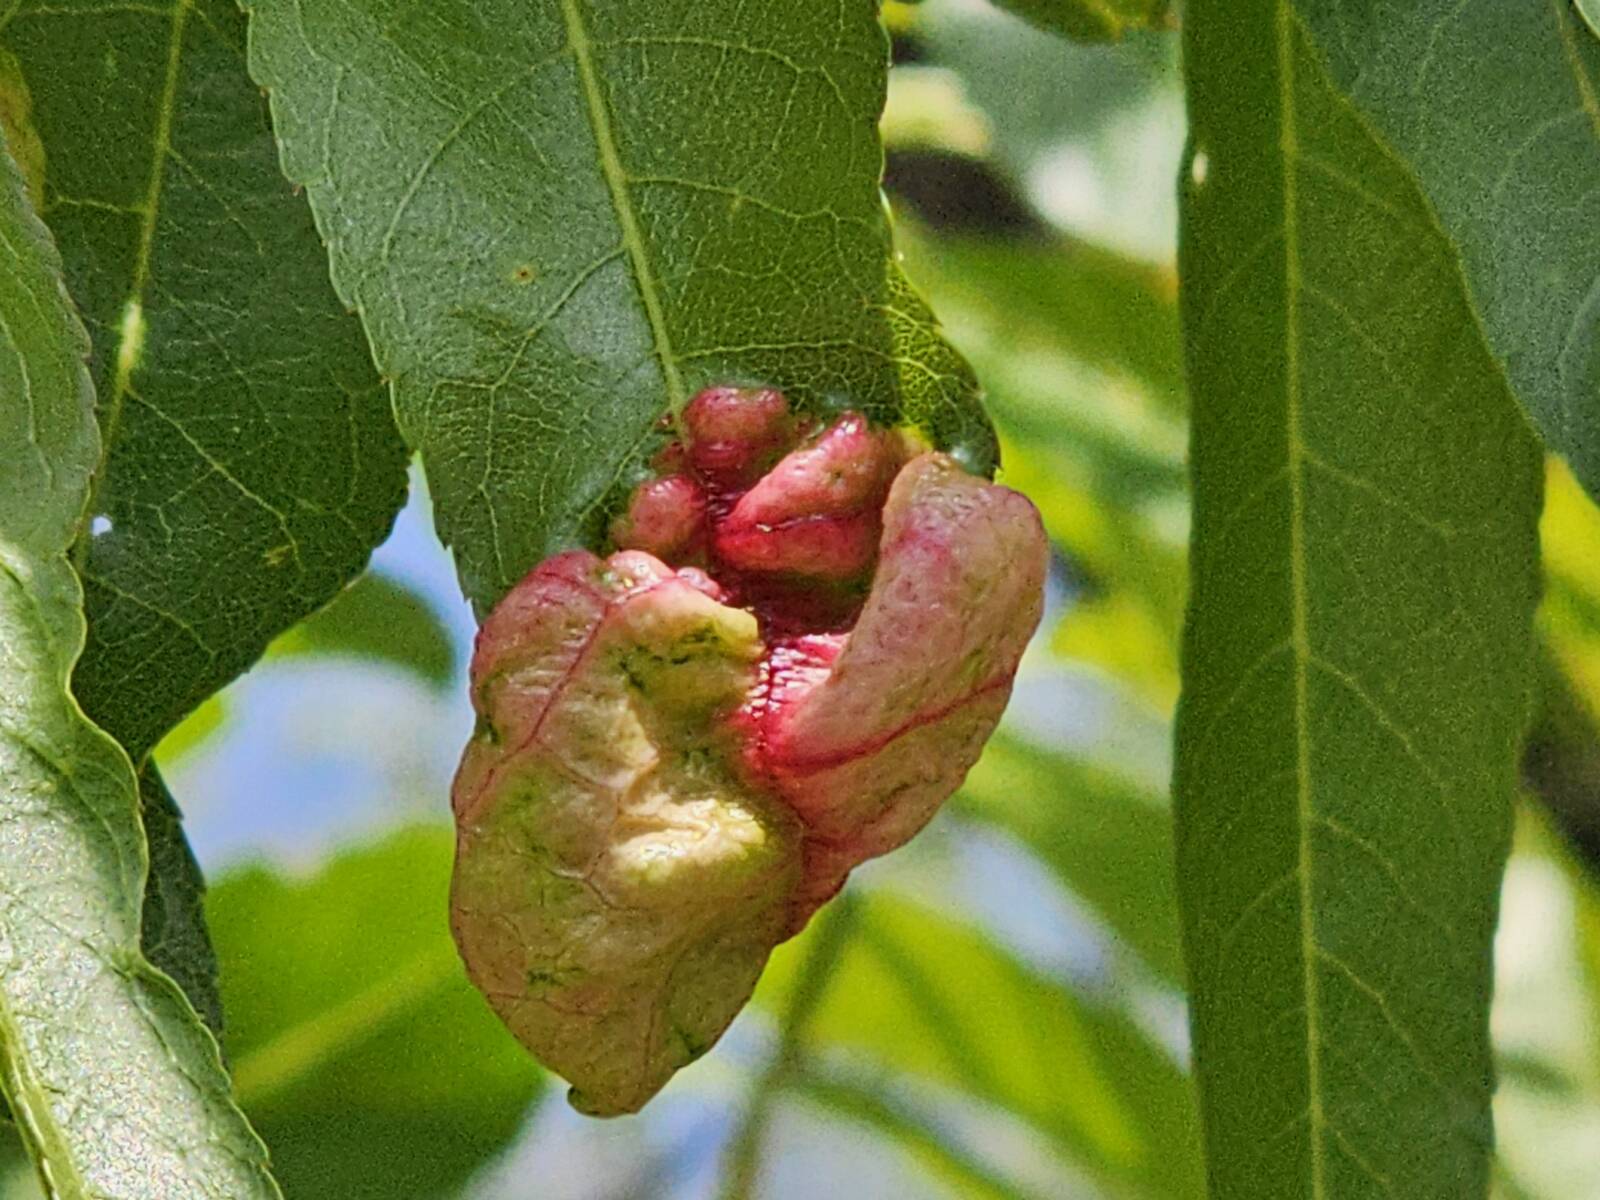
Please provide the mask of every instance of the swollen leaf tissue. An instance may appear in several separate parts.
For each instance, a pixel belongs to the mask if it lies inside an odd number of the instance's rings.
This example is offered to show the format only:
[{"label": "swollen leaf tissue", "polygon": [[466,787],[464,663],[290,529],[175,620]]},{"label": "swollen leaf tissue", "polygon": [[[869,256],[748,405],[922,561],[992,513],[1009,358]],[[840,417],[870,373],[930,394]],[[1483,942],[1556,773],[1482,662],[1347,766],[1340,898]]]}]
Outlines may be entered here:
[{"label": "swollen leaf tissue", "polygon": [[907,842],[960,783],[1002,714],[1023,648],[1040,618],[1047,549],[1037,512],[1023,496],[969,473],[908,435],[846,412],[825,428],[793,416],[781,393],[764,389],[708,388],[686,407],[683,438],[666,449],[611,529],[618,550],[605,560],[582,550],[552,556],[514,587],[482,626],[471,671],[478,724],[453,787],[459,841],[452,902],[454,932],[471,976],[515,1034],[546,1064],[572,1081],[574,1104],[597,1115],[633,1111],[714,1043],[747,999],[773,946],[798,932],[859,863]]}]

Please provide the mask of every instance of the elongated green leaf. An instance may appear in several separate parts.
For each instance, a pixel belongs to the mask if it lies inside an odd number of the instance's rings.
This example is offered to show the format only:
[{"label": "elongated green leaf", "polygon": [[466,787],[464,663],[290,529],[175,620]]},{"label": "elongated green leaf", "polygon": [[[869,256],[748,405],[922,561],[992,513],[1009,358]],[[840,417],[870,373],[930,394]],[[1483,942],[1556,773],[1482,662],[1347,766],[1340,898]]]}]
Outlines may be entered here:
[{"label": "elongated green leaf", "polygon": [[1591,494],[1600,497],[1600,235],[1600,46],[1571,0],[1529,0],[1484,4],[1434,0],[1405,4],[1347,4],[1334,0],[1295,0],[1309,37],[1333,82],[1402,158],[1417,180],[1460,257],[1460,267],[1491,351],[1548,442],[1568,458]]},{"label": "elongated green leaf", "polygon": [[994,0],[998,6],[1012,12],[1040,28],[1081,41],[1092,42],[1114,41],[1122,37],[1128,30],[1164,28],[1169,20],[1169,0]]},{"label": "elongated green leaf", "polygon": [[207,905],[219,957],[228,1016],[227,1046],[241,1102],[272,1146],[274,1169],[290,1196],[419,1200],[454,1194],[466,1177],[511,1140],[542,1085],[541,1074],[466,980],[445,921],[453,840],[447,829],[417,829],[341,855],[308,879],[284,879],[259,866],[226,875],[212,888]]},{"label": "elongated green leaf", "polygon": [[64,1198],[187,1196],[233,1200],[276,1196],[260,1145],[232,1103],[214,1042],[172,981],[151,967],[140,953],[140,916],[147,864],[135,774],[124,751],[82,714],[67,684],[85,635],[81,588],[67,555],[83,519],[90,476],[99,458],[90,381],[81,361],[89,345],[62,289],[55,251],[23,200],[20,179],[0,141],[0,818],[0,956],[0,1086],[52,1193]]},{"label": "elongated green leaf", "polygon": [[549,0],[448,0],[423,6],[376,0],[304,7],[285,0],[251,0],[250,70],[270,92],[287,175],[305,185],[332,256],[335,285],[362,313],[382,371],[393,378],[402,432],[423,457],[442,538],[453,547],[465,590],[480,611],[551,550],[603,538],[608,505],[664,437],[660,422],[706,384],[772,383],[812,410],[840,403],[918,424],[981,470],[993,466],[993,439],[974,400],[975,384],[893,268],[878,184],[883,159],[875,127],[885,88],[887,47],[874,0],[762,6],[731,0]]},{"label": "elongated green leaf", "polygon": [[1487,1020],[1497,891],[1508,843],[1518,744],[1529,706],[1540,459],[1467,304],[1455,262],[1425,201],[1392,154],[1333,87],[1287,2],[1192,7],[1185,22],[1193,153],[1184,194],[1181,270],[1193,416],[1194,543],[1176,774],[1180,894],[1213,1194],[1230,1200],[1398,1196],[1414,1200],[1482,1196],[1487,1185],[1491,1075]]},{"label": "elongated green leaf", "polygon": [[153,4],[107,4],[97,0],[24,0],[0,8],[0,94],[36,149],[31,175],[95,345],[92,366],[109,457],[94,497],[95,520],[79,553],[86,584],[91,640],[74,680],[87,711],[140,758],[182,715],[256,659],[270,639],[327,600],[362,567],[404,496],[404,452],[356,320],[344,314],[328,283],[326,260],[306,208],[279,173],[263,100],[243,69],[244,20],[231,0],[161,0]]}]

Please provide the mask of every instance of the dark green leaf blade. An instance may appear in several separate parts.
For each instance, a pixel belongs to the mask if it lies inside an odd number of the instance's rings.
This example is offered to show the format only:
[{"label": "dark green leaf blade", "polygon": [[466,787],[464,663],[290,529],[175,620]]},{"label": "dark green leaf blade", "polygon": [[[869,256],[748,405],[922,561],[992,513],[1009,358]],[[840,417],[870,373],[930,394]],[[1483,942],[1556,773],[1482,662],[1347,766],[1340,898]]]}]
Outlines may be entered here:
[{"label": "dark green leaf blade", "polygon": [[886,420],[911,420],[980,469],[993,467],[993,438],[975,401],[975,384],[895,270],[878,186],[883,157],[875,126],[885,87],[887,47],[874,0],[847,0],[838,6],[745,4],[732,0],[644,0],[398,4],[385,0],[306,8],[280,0],[252,0],[250,59],[253,75],[270,93],[287,175],[305,186],[332,256],[335,286],[362,313],[382,371],[394,378],[401,429],[423,456],[442,537],[454,550],[465,591],[481,611],[548,552],[603,539],[606,508],[663,437],[659,422],[706,384],[755,381],[780,386],[807,409],[845,402]]},{"label": "dark green leaf blade", "polygon": [[1476,325],[1451,254],[1415,184],[1330,84],[1289,4],[1259,0],[1227,9],[1197,5],[1185,21],[1193,152],[1182,204],[1183,311],[1193,407],[1194,543],[1176,774],[1180,895],[1213,1194],[1233,1200],[1352,1197],[1463,1198],[1485,1194],[1491,1138],[1488,1018],[1491,944],[1531,678],[1531,617],[1537,593],[1538,452]]},{"label": "dark green leaf blade", "polygon": [[1571,0],[1532,0],[1503,4],[1461,4],[1446,0],[1390,5],[1296,0],[1296,6],[1334,82],[1406,162],[1459,254],[1462,273],[1491,351],[1550,446],[1565,455],[1592,496],[1600,496],[1600,235],[1600,46]]},{"label": "dark green leaf blade", "polygon": [[68,287],[80,303],[94,343],[92,367],[109,454],[95,497],[96,520],[81,550],[91,637],[74,681],[85,708],[139,759],[180,717],[255,660],[273,637],[325,602],[361,569],[403,499],[405,454],[356,320],[344,313],[328,281],[326,260],[305,205],[280,176],[263,100],[243,69],[244,19],[230,0],[166,0],[154,5],[107,5],[94,0],[22,0],[0,15],[0,91],[27,100],[9,110],[37,148],[34,174],[43,214],[62,250]]},{"label": "dark green leaf blade", "polygon": [[1084,42],[1102,42],[1119,40],[1128,30],[1167,28],[1170,22],[1170,0],[995,0],[997,6],[1013,13],[1042,29]]},{"label": "dark green leaf blade", "polygon": [[172,981],[149,965],[140,953],[140,915],[147,863],[134,771],[124,751],[82,714],[67,685],[85,635],[81,587],[67,556],[83,518],[90,477],[100,457],[90,382],[82,362],[88,342],[65,297],[55,251],[23,199],[21,182],[0,140],[0,471],[0,787],[6,835],[0,842],[0,939],[8,966],[0,976],[0,1085],[51,1193],[65,1198],[186,1196],[232,1200],[277,1197],[260,1144],[232,1102],[214,1042]]},{"label": "dark green leaf blade", "polygon": [[467,1176],[512,1139],[543,1085],[540,1073],[467,981],[445,922],[453,840],[447,829],[403,830],[378,843],[342,853],[308,879],[286,879],[258,866],[222,876],[208,896],[208,915],[217,945],[229,1022],[226,1042],[242,1104],[272,1146],[275,1171],[292,1196],[421,1200],[455,1193]]},{"label": "dark green leaf blade", "polygon": [[217,960],[205,922],[204,904],[205,880],[183,831],[182,815],[153,762],[147,761],[138,775],[142,819],[150,864],[144,894],[140,942],[146,959],[176,982],[214,1035],[222,1037],[223,1013],[217,978]]}]

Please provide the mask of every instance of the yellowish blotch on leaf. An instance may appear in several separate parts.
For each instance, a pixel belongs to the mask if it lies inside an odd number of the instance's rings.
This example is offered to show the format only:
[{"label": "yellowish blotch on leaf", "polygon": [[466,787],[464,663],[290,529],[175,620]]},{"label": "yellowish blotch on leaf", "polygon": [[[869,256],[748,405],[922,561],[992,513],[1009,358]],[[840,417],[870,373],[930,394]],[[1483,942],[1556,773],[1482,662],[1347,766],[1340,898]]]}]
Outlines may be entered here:
[{"label": "yellowish blotch on leaf", "polygon": [[43,144],[31,122],[32,106],[31,96],[17,59],[0,46],[0,130],[4,135],[6,146],[19,167],[29,199],[36,209],[42,208],[46,163]]}]

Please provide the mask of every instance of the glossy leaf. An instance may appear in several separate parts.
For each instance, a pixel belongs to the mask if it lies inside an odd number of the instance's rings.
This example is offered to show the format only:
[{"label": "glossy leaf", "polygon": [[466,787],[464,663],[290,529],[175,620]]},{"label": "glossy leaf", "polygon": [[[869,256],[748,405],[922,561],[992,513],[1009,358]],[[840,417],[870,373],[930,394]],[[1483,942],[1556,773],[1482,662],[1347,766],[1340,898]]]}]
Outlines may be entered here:
[{"label": "glossy leaf", "polygon": [[141,904],[148,865],[133,767],[122,749],[82,714],[69,689],[69,678],[85,639],[82,592],[67,555],[81,524],[100,445],[92,410],[93,390],[81,360],[89,344],[64,294],[55,250],[24,200],[19,173],[0,151],[0,491],[0,818],[0,876],[5,882],[0,931],[7,967],[0,977],[0,1087],[51,1192],[64,1198],[187,1196],[233,1200],[276,1196],[262,1148],[232,1103],[215,1044],[174,982],[150,966],[140,952]]},{"label": "glossy leaf", "polygon": [[1461,4],[1446,0],[1397,5],[1345,4],[1332,0],[1296,0],[1309,43],[1326,65],[1330,79],[1415,177],[1459,257],[1461,273],[1494,359],[1550,445],[1567,457],[1591,494],[1600,496],[1600,236],[1600,46],[1571,0],[1522,0],[1518,3]]},{"label": "glossy leaf", "polygon": [[228,1024],[226,1043],[242,1103],[272,1147],[274,1167],[290,1196],[416,1198],[451,1195],[476,1168],[510,1141],[542,1085],[541,1075],[467,982],[445,923],[452,843],[448,830],[428,828],[399,832],[376,844],[340,854],[307,879],[289,879],[257,866],[222,876],[208,896],[207,910],[218,953]]},{"label": "glossy leaf", "polygon": [[393,378],[401,429],[423,457],[442,538],[453,548],[465,591],[482,613],[533,565],[557,549],[602,541],[605,521],[633,474],[662,442],[661,423],[706,384],[753,381],[779,386],[806,409],[848,403],[885,420],[911,420],[980,471],[993,467],[993,439],[976,403],[974,382],[892,266],[888,227],[877,188],[883,160],[875,126],[885,87],[887,47],[874,0],[848,0],[840,6],[751,5],[730,0],[644,0],[403,4],[382,0],[310,8],[281,0],[252,0],[251,71],[270,94],[287,174],[306,188],[330,250],[336,287],[362,313],[382,371]]},{"label": "glossy leaf", "polygon": [[1181,266],[1193,421],[1194,541],[1176,772],[1180,898],[1213,1194],[1236,1200],[1399,1195],[1422,1200],[1483,1195],[1488,1183],[1490,949],[1516,779],[1516,749],[1528,713],[1541,460],[1476,323],[1451,250],[1414,182],[1333,85],[1292,7],[1263,0],[1229,8],[1193,7],[1185,22],[1193,155],[1185,176]]},{"label": "glossy leaf", "polygon": [[278,171],[264,100],[243,70],[244,21],[231,0],[176,0],[156,5],[103,4],[98,0],[19,0],[0,13],[0,90],[27,98],[22,121],[37,148],[35,171],[42,212],[61,247],[68,286],[80,304],[95,346],[91,363],[109,455],[94,497],[94,520],[78,550],[85,581],[91,637],[75,681],[86,710],[140,759],[184,714],[255,660],[271,638],[325,602],[360,570],[404,497],[404,452],[356,320],[343,312],[327,280],[327,264],[308,212]]}]

